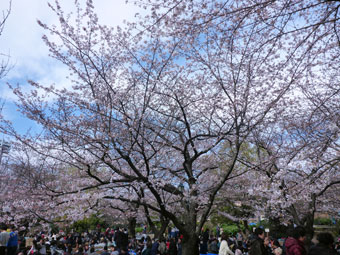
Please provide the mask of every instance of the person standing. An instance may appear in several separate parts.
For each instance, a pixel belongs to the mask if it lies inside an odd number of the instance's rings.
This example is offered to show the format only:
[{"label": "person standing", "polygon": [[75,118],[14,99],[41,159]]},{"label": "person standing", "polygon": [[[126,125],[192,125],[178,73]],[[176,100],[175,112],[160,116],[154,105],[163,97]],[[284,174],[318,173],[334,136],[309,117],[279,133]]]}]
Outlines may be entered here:
[{"label": "person standing", "polygon": [[169,255],[177,255],[178,251],[177,250],[177,245],[175,239],[176,238],[172,238],[170,239],[169,250]]},{"label": "person standing", "polygon": [[202,243],[200,249],[200,253],[203,254],[207,254],[208,250],[209,233],[209,229],[207,228],[204,232],[202,236]]},{"label": "person standing", "polygon": [[216,227],[216,234],[217,240],[219,238],[221,233],[220,232],[220,227],[219,223]]},{"label": "person standing", "polygon": [[318,244],[315,245],[310,248],[308,255],[335,255],[337,254],[334,248],[332,247],[334,243],[334,239],[332,235],[332,234],[325,232],[323,233],[319,233],[317,236]]},{"label": "person standing", "polygon": [[121,247],[119,248],[126,250],[128,248],[129,240],[128,233],[127,229],[124,229],[124,232],[121,232]]},{"label": "person standing", "polygon": [[254,234],[255,234],[255,238],[251,244],[251,245],[249,253],[251,255],[267,255],[267,253],[264,245],[264,241],[265,235],[264,230],[260,228],[256,228]]},{"label": "person standing", "polygon": [[227,243],[228,237],[226,233],[222,233],[221,238],[221,242],[218,254],[221,255],[234,255],[234,254],[230,249],[228,245],[228,241]]},{"label": "person standing", "polygon": [[40,245],[39,254],[42,255],[46,255],[47,253],[46,244],[44,239],[42,238],[40,241]]},{"label": "person standing", "polygon": [[167,251],[166,243],[165,242],[164,238],[161,238],[158,249],[160,255],[165,255]]},{"label": "person standing", "polygon": [[285,243],[286,255],[306,255],[307,253],[305,247],[304,242],[306,239],[306,232],[305,228],[301,226],[297,226],[292,232],[292,235],[286,239]]},{"label": "person standing", "polygon": [[12,229],[9,235],[9,239],[7,245],[7,255],[15,255],[18,247],[18,234],[14,231],[16,230]]},{"label": "person standing", "polygon": [[6,227],[2,227],[1,229],[0,236],[0,255],[6,255],[6,249],[8,241],[10,237],[10,232],[9,234],[6,230]]},{"label": "person standing", "polygon": [[155,255],[159,254],[158,247],[159,249],[159,240],[157,239],[155,239],[152,245],[151,251],[151,255]]},{"label": "person standing", "polygon": [[114,237],[114,241],[118,250],[119,253],[120,251],[120,249],[123,248],[122,245],[123,234],[121,230],[119,229],[121,228],[118,228],[115,233]]},{"label": "person standing", "polygon": [[239,230],[236,235],[236,241],[239,242],[243,242],[243,237],[242,230]]},{"label": "person standing", "polygon": [[7,245],[7,255],[15,255],[17,251],[18,247],[18,233],[14,230],[16,229],[11,229],[11,232],[9,233],[9,237]]},{"label": "person standing", "polygon": [[177,251],[178,249],[177,254],[178,255],[182,255],[182,240],[183,239],[179,238],[177,244]]}]

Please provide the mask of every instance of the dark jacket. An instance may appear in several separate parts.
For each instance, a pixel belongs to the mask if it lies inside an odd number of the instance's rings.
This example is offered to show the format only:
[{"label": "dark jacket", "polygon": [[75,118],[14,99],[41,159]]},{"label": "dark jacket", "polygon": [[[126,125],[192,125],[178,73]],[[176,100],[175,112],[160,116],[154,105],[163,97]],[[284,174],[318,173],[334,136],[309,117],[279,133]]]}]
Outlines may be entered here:
[{"label": "dark jacket", "polygon": [[170,241],[169,250],[169,255],[177,255],[177,248],[176,244],[174,240],[172,240]]},{"label": "dark jacket", "polygon": [[159,254],[159,253],[158,249],[159,245],[158,241],[155,241],[152,245],[151,251],[151,255],[155,255]]},{"label": "dark jacket", "polygon": [[122,235],[123,233],[119,230],[115,232],[114,239],[115,242],[117,247],[118,247],[118,249],[122,248],[122,243],[123,235]]},{"label": "dark jacket", "polygon": [[330,248],[320,244],[314,246],[312,246],[309,251],[308,255],[335,255],[337,254],[334,249],[333,251],[331,248]]},{"label": "dark jacket", "polygon": [[147,248],[143,250],[142,255],[151,255],[151,248]]},{"label": "dark jacket", "polygon": [[121,249],[126,249],[128,247],[129,241],[128,234],[123,232],[122,231],[120,235],[121,235],[120,241],[121,243]]},{"label": "dark jacket", "polygon": [[304,246],[304,243],[292,237],[288,237],[285,243],[286,251],[286,255],[305,255],[307,254],[306,250]]},{"label": "dark jacket", "polygon": [[258,237],[256,237],[251,244],[250,250],[249,253],[251,255],[267,255],[267,253],[264,244],[264,240]]}]

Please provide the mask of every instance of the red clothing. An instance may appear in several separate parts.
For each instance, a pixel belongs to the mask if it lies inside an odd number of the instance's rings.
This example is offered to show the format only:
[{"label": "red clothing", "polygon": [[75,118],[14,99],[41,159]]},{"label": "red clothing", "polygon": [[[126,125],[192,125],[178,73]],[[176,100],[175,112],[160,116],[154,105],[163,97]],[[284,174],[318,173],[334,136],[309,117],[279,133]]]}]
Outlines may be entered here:
[{"label": "red clothing", "polygon": [[307,255],[306,249],[305,248],[304,243],[294,238],[290,237],[289,236],[286,240],[285,244],[286,250],[286,255]]}]

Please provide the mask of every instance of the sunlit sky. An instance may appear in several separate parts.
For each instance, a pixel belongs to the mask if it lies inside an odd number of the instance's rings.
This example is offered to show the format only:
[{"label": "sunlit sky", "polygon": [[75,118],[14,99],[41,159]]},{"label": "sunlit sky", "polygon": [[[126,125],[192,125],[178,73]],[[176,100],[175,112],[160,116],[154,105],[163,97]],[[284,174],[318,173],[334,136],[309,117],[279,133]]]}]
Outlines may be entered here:
[{"label": "sunlit sky", "polygon": [[[53,84],[57,85],[67,83],[66,77],[68,72],[66,67],[56,61],[48,56],[48,50],[41,38],[45,31],[36,23],[38,19],[49,25],[58,24],[58,20],[56,16],[48,6],[48,2],[54,3],[54,0],[12,0],[10,15],[5,25],[4,31],[0,38],[0,53],[10,56],[9,61],[11,68],[7,76],[0,80],[0,98],[6,102],[2,113],[6,119],[12,121],[18,131],[24,132],[30,128],[35,129],[37,128],[33,122],[27,120],[18,113],[15,105],[16,99],[6,84],[17,85],[27,87],[27,80],[32,80],[48,85]],[[100,23],[112,26],[123,25],[123,20],[129,20],[134,19],[135,12],[141,12],[137,7],[130,4],[126,4],[124,0],[93,0],[95,10],[98,15]],[[60,0],[60,5],[68,12],[74,10],[74,0]],[[6,11],[9,7],[9,0],[0,0],[0,11]],[[82,3],[86,0],[78,0]]]}]

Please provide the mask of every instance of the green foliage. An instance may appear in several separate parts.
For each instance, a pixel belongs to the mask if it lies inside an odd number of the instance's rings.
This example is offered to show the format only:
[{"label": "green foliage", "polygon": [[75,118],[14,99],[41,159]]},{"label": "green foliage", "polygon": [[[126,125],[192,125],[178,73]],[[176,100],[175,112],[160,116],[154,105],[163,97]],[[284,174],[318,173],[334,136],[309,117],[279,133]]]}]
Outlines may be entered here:
[{"label": "green foliage", "polygon": [[143,227],[136,227],[135,230],[136,233],[140,233],[143,232]]},{"label": "green foliage", "polygon": [[268,224],[269,222],[270,235],[274,237],[275,238],[287,237],[288,231],[288,226],[281,224],[280,218],[270,218]]},{"label": "green foliage", "polygon": [[236,224],[222,224],[222,226],[221,226],[223,230],[224,233],[228,233],[230,235],[234,235],[238,232],[239,228]]},{"label": "green foliage", "polygon": [[[219,224],[233,224],[233,222],[224,216],[220,215],[213,211],[211,215],[210,220],[213,226],[217,226]],[[223,212],[228,212],[229,214],[232,210],[232,207],[230,206],[223,206],[225,207],[220,207],[219,210]]]},{"label": "green foliage", "polygon": [[[248,218],[253,215],[252,214],[253,211],[251,207],[246,205],[242,205],[239,207],[232,206],[230,205],[226,205],[228,206],[219,207],[218,209],[219,211],[228,213],[238,218]],[[215,226],[219,224],[235,224],[235,222],[234,222],[222,215],[220,215],[214,210],[213,210],[210,217],[211,223]]]},{"label": "green foliage", "polygon": [[77,221],[73,223],[70,227],[70,229],[72,229],[77,232],[83,232],[87,230],[94,230],[96,229],[98,225],[105,228],[107,225],[105,221],[97,216],[98,215],[92,215],[88,218],[85,218],[82,220]]},{"label": "green foliage", "polygon": [[314,224],[317,225],[332,225],[332,222],[330,218],[315,218],[314,220]]},{"label": "green foliage", "polygon": [[50,224],[50,228],[52,233],[58,233],[59,231],[59,226],[55,224]]},{"label": "green foliage", "polygon": [[261,220],[261,221],[257,223],[256,227],[270,228],[271,226],[271,225],[270,221],[266,220]]}]

